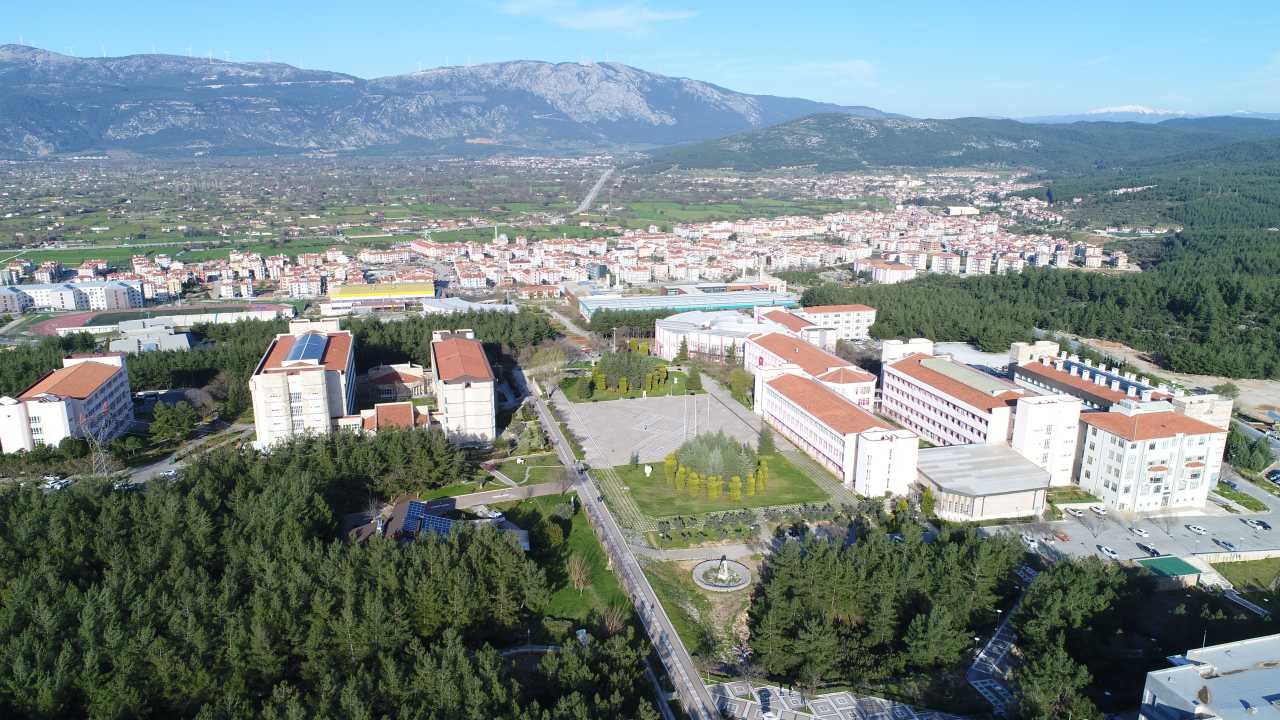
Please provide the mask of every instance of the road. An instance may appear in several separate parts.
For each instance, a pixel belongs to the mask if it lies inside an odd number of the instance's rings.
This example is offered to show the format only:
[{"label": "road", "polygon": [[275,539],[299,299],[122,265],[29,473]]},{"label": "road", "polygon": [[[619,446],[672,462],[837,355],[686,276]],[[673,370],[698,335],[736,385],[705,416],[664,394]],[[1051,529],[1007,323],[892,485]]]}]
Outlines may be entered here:
[{"label": "road", "polygon": [[570,215],[576,215],[584,213],[589,210],[596,197],[604,184],[614,171],[614,167],[608,167],[601,177],[593,187],[580,205]]},{"label": "road", "polygon": [[589,337],[588,333],[580,328],[566,317],[554,310],[548,308],[547,311],[551,316],[563,324],[570,332],[583,337]]},{"label": "road", "polygon": [[550,432],[558,457],[574,478],[584,510],[589,516],[614,567],[614,571],[632,600],[686,710],[693,720],[710,720],[720,717],[716,704],[704,684],[698,671],[656,595],[626,543],[622,532],[605,506],[601,503],[593,485],[578,463],[546,404],[540,397],[532,400],[545,428]]},{"label": "road", "polygon": [[[1254,440],[1262,435],[1261,432],[1247,425],[1233,420],[1232,423],[1248,437],[1252,440]],[[1280,443],[1271,438],[1270,442],[1273,454],[1280,458]]]}]

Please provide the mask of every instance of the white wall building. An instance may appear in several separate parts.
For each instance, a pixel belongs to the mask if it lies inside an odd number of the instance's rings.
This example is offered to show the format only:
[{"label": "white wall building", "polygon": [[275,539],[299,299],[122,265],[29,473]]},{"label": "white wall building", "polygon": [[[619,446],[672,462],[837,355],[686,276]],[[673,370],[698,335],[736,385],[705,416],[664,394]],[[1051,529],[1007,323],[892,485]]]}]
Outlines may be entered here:
[{"label": "white wall building", "polygon": [[340,418],[354,414],[356,381],[354,367],[353,339],[350,332],[340,330],[338,321],[309,322],[304,320],[290,322],[290,333],[277,335],[257,367],[250,381],[257,441],[267,447],[303,433],[325,434],[338,426]]},{"label": "white wall building", "polygon": [[839,305],[837,306],[818,306],[802,308],[794,313],[800,317],[804,318],[817,325],[836,328],[839,339],[852,340],[869,339],[869,330],[876,320],[876,309],[863,305]]},{"label": "white wall building", "polygon": [[736,310],[712,311],[694,311],[676,314],[655,322],[654,354],[665,360],[674,360],[679,353],[682,343],[687,343],[687,351],[692,356],[726,357],[732,351],[737,357],[741,357],[745,340],[751,334],[765,331],[776,332],[788,332],[787,328],[773,321],[747,316]]},{"label": "white wall building", "polygon": [[474,330],[461,329],[454,332],[434,331],[432,345],[432,379],[438,401],[437,416],[451,442],[462,446],[491,444],[496,437],[496,414],[495,377],[481,343],[474,339]]},{"label": "white wall building", "polygon": [[1107,412],[1090,412],[1081,415],[1076,478],[1080,486],[1119,510],[1143,512],[1182,507],[1204,507],[1209,490],[1216,485],[1225,448],[1227,431],[1177,412],[1171,403],[1164,401],[1141,402],[1125,400],[1117,403]]},{"label": "white wall building", "polygon": [[1023,397],[1018,399],[1015,409],[1014,429],[1011,443],[1013,450],[1050,474],[1052,486],[1070,485],[1072,481],[1072,475],[1077,447],[1079,418],[1083,402],[1078,398],[1066,395],[1047,395],[1035,397]]},{"label": "white wall building", "polygon": [[17,295],[16,303],[22,310],[28,307],[51,308],[62,310],[107,310],[143,307],[142,283],[138,281],[108,281],[106,282],[61,283],[38,285],[11,286],[0,291],[0,301],[6,309],[15,301],[3,299],[13,293]]},{"label": "white wall building", "polygon": [[72,354],[63,359],[64,367],[50,372],[16,397],[0,397],[0,445],[5,453],[34,449],[36,443],[57,446],[66,436],[85,437],[88,433],[105,444],[125,433],[133,423],[133,407],[124,355],[118,352],[101,354]]},{"label": "white wall building", "polygon": [[749,336],[744,345],[744,367],[747,372],[758,375],[763,370],[794,365],[802,369],[806,373],[855,404],[869,410],[874,406],[875,377],[853,364],[808,343],[784,333],[770,332]]},{"label": "white wall building", "polygon": [[[1029,391],[1005,380],[987,374],[944,356],[917,353],[898,360],[882,362],[881,412],[920,433],[925,439],[936,445],[957,445],[1008,441],[1012,435],[1014,409],[1019,398],[1029,395]],[[885,348],[886,357],[892,356],[893,348]]]},{"label": "white wall building", "polygon": [[755,413],[860,494],[871,497],[906,494],[915,479],[919,437],[911,431],[894,428],[887,422],[856,406],[848,399],[807,374],[799,365],[757,368],[755,387]]}]

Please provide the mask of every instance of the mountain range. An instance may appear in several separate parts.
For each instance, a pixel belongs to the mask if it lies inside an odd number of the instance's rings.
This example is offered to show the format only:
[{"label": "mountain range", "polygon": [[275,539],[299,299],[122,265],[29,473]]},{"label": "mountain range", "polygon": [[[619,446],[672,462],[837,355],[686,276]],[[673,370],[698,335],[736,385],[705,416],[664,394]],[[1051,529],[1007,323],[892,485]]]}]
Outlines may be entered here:
[{"label": "mountain range", "polygon": [[1261,113],[1249,111],[1238,111],[1225,115],[1211,115],[1191,113],[1182,111],[1155,110],[1139,105],[1128,105],[1098,109],[1077,114],[1036,116],[1020,118],[1021,122],[1032,123],[1058,124],[1080,122],[1124,122],[1159,123],[1171,119],[1213,117],[1231,117],[1276,120],[1280,118],[1280,113]]},{"label": "mountain range", "polygon": [[1167,120],[1157,124],[1101,122],[1078,122],[1070,124],[1036,124],[981,118],[945,120],[921,120],[894,118],[863,118],[840,114],[822,113],[765,128],[663,152],[634,165],[641,171],[659,172],[674,167],[690,169],[730,169],[747,172],[782,168],[811,167],[819,171],[846,171],[876,166],[956,167],[990,164],[1082,171],[1108,163],[1135,162],[1181,152],[1280,137],[1280,122],[1262,119],[1221,117]]},{"label": "mountain range", "polygon": [[765,127],[821,111],[882,118],[902,117],[867,107],[847,107],[801,99],[739,93],[696,80],[669,77],[616,63],[553,63],[520,61],[440,68],[367,80],[343,74],[267,62],[242,63],[160,54],[105,58],[78,58],[19,45],[1,45],[0,50],[0,157],[25,158],[72,153],[130,151],[151,156],[231,155],[340,151],[492,151],[498,148],[567,151],[680,145]]}]

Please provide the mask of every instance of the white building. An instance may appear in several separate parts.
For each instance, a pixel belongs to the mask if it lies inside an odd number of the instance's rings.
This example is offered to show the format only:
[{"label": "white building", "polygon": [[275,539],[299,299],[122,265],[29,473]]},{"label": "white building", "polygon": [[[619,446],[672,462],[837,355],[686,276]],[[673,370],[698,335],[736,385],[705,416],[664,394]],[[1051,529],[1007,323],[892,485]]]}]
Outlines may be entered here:
[{"label": "white building", "polygon": [[1029,395],[1029,391],[1005,380],[988,375],[944,355],[936,357],[929,353],[920,352],[892,361],[893,347],[886,342],[882,367],[881,412],[917,432],[934,445],[957,445],[1007,441],[1012,437],[1014,409],[1019,398]]},{"label": "white building", "polygon": [[863,305],[840,305],[836,306],[822,306],[806,307],[794,312],[800,317],[804,318],[817,325],[836,328],[839,339],[850,340],[860,340],[869,338],[869,330],[876,320],[876,309]]},{"label": "white building", "polygon": [[916,459],[920,440],[915,433],[897,428],[855,405],[847,398],[811,377],[797,364],[756,369],[754,412],[779,432],[836,475],[856,492],[867,497],[879,497],[885,494],[905,495],[916,478]]},{"label": "white building", "polygon": [[125,433],[133,423],[133,404],[123,352],[101,354],[72,354],[63,359],[64,367],[50,372],[16,397],[0,397],[0,445],[5,453],[34,449],[36,443],[57,446],[64,437],[96,437],[99,442],[106,443]]},{"label": "white building", "polygon": [[736,357],[742,356],[744,342],[749,335],[763,331],[787,332],[787,328],[773,321],[750,317],[735,310],[713,311],[699,311],[695,310],[676,314],[655,322],[654,354],[665,360],[674,360],[684,343],[690,356],[699,357],[725,358],[732,351]]},{"label": "white building", "polygon": [[1079,417],[1083,402],[1078,398],[1067,395],[1047,395],[1043,396],[1018,398],[1015,410],[1014,430],[1011,445],[1014,450],[1050,475],[1052,486],[1071,485],[1077,445]]},{"label": "white building", "polygon": [[495,377],[481,343],[474,339],[474,330],[462,329],[455,332],[434,331],[431,347],[432,359],[432,379],[438,401],[437,416],[450,441],[459,445],[490,445],[496,437],[496,416]]},{"label": "white building", "polygon": [[354,368],[353,339],[350,332],[340,330],[338,321],[309,322],[304,320],[290,322],[290,333],[277,335],[268,348],[250,380],[257,441],[267,447],[303,433],[325,434],[338,426],[340,418],[353,414],[356,383]]},{"label": "white building", "polygon": [[1188,650],[1185,654],[1167,657],[1174,667],[1149,672],[1146,677],[1138,720],[1176,720],[1196,718],[1207,720],[1258,720],[1280,713],[1280,661],[1280,635],[1272,635]]},{"label": "white building", "polygon": [[1204,507],[1210,489],[1216,485],[1228,435],[1225,430],[1177,412],[1172,404],[1166,401],[1143,402],[1124,400],[1113,405],[1109,412],[1090,412],[1081,415],[1076,477],[1079,485],[1117,509],[1142,512],[1181,507]]},{"label": "white building", "polygon": [[931,265],[933,273],[959,275],[961,271],[961,258],[957,255],[946,253],[940,253],[932,256]]},{"label": "white building", "polygon": [[770,332],[749,336],[744,345],[744,367],[747,372],[758,375],[761,371],[786,366],[796,366],[815,379],[860,407],[870,410],[874,404],[875,377],[853,364],[808,343],[784,333]]},{"label": "white building", "polygon": [[67,283],[16,286],[0,289],[0,302],[7,312],[12,305],[24,310],[28,307],[49,308],[60,310],[107,310],[143,307],[142,284],[137,281],[108,281],[101,282]]}]

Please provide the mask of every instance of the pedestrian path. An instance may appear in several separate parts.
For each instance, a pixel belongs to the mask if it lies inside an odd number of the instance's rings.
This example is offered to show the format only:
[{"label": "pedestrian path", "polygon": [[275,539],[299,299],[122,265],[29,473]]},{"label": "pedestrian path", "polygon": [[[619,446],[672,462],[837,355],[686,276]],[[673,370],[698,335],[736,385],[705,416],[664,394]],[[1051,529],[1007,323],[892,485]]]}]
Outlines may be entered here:
[{"label": "pedestrian path", "polygon": [[607,505],[621,525],[635,530],[646,531],[653,531],[658,529],[656,521],[641,512],[636,502],[627,490],[625,485],[613,468],[607,467],[592,468],[590,475],[602,491]]},{"label": "pedestrian path", "polygon": [[857,506],[860,500],[855,493],[804,453],[798,450],[792,450],[781,453],[785,458],[799,469],[832,498],[832,502]]},{"label": "pedestrian path", "polygon": [[795,690],[766,685],[753,687],[745,682],[730,682],[707,687],[723,717],[762,720],[773,718],[780,720],[794,720],[817,717],[833,720],[960,720],[959,716],[921,708],[890,700],[843,691],[809,696]]},{"label": "pedestrian path", "polygon": [[1217,587],[1223,590],[1229,590],[1233,589],[1233,585],[1223,576],[1211,567],[1211,565],[1195,555],[1189,555],[1181,558],[1201,572],[1199,584],[1205,587]]}]

